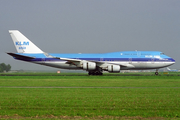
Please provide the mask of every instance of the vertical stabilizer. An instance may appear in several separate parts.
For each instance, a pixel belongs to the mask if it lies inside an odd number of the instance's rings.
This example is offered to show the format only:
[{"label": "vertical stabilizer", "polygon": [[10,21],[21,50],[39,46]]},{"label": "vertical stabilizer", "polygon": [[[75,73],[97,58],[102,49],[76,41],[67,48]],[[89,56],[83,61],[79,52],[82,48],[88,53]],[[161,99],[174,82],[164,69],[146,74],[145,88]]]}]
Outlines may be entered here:
[{"label": "vertical stabilizer", "polygon": [[9,32],[11,36],[15,46],[18,53],[42,53],[44,52],[40,49],[27,38],[21,33],[17,30],[9,30]]}]

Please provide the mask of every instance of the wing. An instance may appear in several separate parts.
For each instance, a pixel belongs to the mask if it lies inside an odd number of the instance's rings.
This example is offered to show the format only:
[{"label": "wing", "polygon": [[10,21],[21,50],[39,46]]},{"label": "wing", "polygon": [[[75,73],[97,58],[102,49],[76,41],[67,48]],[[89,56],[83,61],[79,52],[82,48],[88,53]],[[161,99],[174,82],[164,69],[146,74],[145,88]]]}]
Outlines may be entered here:
[{"label": "wing", "polygon": [[101,61],[99,61],[87,60],[73,59],[67,58],[53,57],[54,58],[62,60],[67,61],[67,64],[73,64],[77,66],[83,62],[93,62],[97,64],[99,66],[103,64],[105,64],[110,65],[108,64],[115,65],[119,65],[123,67],[134,67],[130,64],[126,63],[114,63],[106,61],[107,62]]},{"label": "wing", "polygon": [[78,66],[82,60],[77,59],[63,58],[56,57],[56,59],[58,59],[62,60],[67,61],[66,64],[72,64]]}]

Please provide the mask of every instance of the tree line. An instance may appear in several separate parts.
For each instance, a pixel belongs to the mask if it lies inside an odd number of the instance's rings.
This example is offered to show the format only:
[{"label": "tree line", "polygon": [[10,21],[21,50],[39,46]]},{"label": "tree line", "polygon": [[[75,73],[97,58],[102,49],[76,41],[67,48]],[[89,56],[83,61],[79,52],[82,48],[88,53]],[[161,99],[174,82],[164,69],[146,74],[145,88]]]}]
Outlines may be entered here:
[{"label": "tree line", "polygon": [[0,66],[0,72],[7,72],[11,70],[11,65],[10,64],[6,65],[5,63],[1,63]]}]

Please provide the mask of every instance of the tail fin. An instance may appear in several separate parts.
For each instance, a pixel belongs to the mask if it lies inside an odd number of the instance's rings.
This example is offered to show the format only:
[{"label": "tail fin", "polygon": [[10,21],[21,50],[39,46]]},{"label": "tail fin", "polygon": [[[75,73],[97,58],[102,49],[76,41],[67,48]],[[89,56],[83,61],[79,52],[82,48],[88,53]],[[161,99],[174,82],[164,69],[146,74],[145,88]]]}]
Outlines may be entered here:
[{"label": "tail fin", "polygon": [[42,53],[44,52],[40,49],[27,38],[21,33],[17,30],[9,30],[9,32],[11,36],[15,46],[18,53]]}]

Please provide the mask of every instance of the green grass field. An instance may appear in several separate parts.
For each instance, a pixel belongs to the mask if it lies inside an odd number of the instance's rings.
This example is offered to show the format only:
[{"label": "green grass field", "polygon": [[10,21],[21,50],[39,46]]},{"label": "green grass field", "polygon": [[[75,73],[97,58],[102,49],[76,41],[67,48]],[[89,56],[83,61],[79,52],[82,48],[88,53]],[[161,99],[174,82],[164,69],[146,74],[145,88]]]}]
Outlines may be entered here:
[{"label": "green grass field", "polygon": [[91,119],[108,118],[106,119],[125,118],[135,119],[142,118],[154,118],[158,119],[171,118],[180,118],[180,76],[169,76],[164,75],[158,76],[114,76],[113,74],[109,75],[101,76],[88,76],[85,74],[66,74],[59,76],[54,75],[50,74],[48,76],[44,74],[38,74],[25,73],[23,77],[20,73],[20,75],[14,74],[16,76],[5,76],[1,74],[0,79],[0,118],[13,118],[17,116],[20,118],[50,118],[59,118],[68,117],[73,119],[77,116],[84,119]]}]

